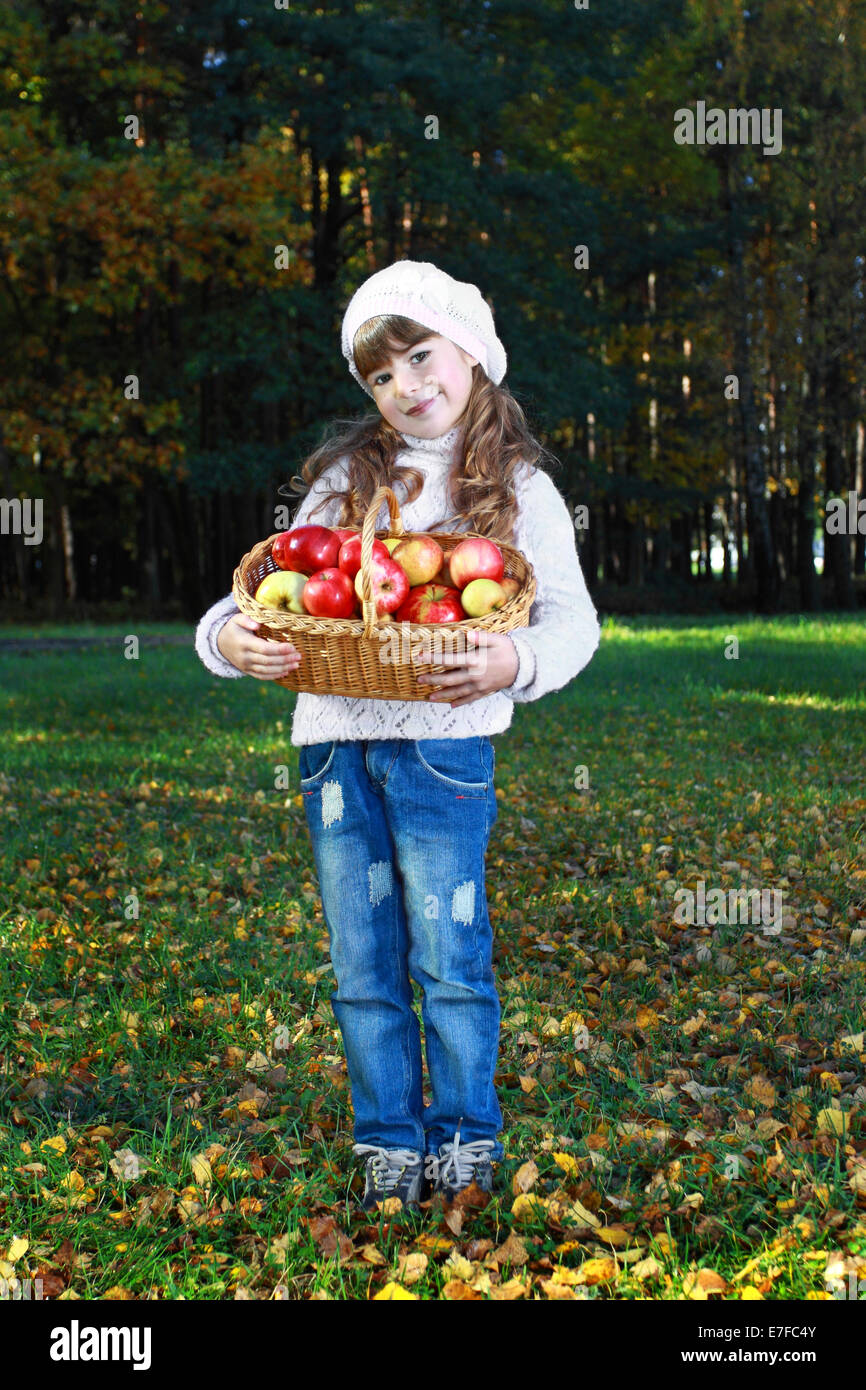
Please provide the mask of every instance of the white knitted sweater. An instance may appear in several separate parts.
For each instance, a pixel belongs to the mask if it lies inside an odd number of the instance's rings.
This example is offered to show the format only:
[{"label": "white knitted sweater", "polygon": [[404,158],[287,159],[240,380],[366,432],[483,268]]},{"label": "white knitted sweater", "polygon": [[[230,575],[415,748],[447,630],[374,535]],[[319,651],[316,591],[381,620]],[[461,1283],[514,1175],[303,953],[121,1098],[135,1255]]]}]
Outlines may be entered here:
[{"label": "white knitted sweater", "polygon": [[[538,590],[529,615],[530,625],[510,632],[520,662],[513,685],[453,709],[444,701],[393,701],[298,692],[290,741],[295,746],[334,740],[457,738],[502,732],[511,724],[514,701],[529,702],[564,686],[588,664],[599,644],[600,628],[596,611],[587,590],[576,549],[573,523],[564,499],[546,472],[524,468],[515,483],[519,512],[514,543],[533,566]],[[417,467],[426,474],[423,489],[414,502],[406,502],[403,484],[395,486],[405,530],[426,531],[454,510],[445,484],[462,428],[457,426],[434,440],[403,434],[406,447],[398,457],[399,464]],[[224,624],[238,609],[230,594],[205,612],[196,631],[196,651],[207,668],[218,676],[233,677],[244,675],[220,653],[215,641]],[[330,486],[346,486],[346,462],[342,459],[323,474],[303,498],[291,525],[300,525]],[[332,500],[313,517],[314,524],[337,525],[340,502]],[[385,529],[389,523],[388,509],[384,504],[375,529]]]}]

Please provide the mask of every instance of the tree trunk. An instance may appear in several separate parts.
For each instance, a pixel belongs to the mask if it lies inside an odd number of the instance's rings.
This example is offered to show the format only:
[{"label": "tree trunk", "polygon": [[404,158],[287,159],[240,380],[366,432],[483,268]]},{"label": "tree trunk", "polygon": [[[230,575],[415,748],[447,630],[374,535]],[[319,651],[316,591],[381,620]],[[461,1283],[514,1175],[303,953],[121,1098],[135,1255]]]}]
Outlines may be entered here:
[{"label": "tree trunk", "polygon": [[726,211],[728,215],[728,250],[732,281],[733,329],[736,369],[739,384],[739,420],[745,476],[746,516],[751,564],[756,590],[756,603],[762,611],[771,612],[777,608],[780,594],[780,576],[772,541],[765,491],[766,477],[752,378],[747,307],[750,300],[746,283],[744,242],[739,226],[740,205],[733,183],[731,161],[726,152],[723,162]]},{"label": "tree trunk", "polygon": [[[842,496],[847,507],[848,468],[845,447],[845,429],[846,415],[840,358],[836,354],[830,362],[825,381],[825,412],[824,427],[826,470],[826,496]],[[835,534],[828,532],[825,526],[824,543],[824,593],[839,608],[851,608],[854,602],[850,568],[851,538],[847,530]]]}]

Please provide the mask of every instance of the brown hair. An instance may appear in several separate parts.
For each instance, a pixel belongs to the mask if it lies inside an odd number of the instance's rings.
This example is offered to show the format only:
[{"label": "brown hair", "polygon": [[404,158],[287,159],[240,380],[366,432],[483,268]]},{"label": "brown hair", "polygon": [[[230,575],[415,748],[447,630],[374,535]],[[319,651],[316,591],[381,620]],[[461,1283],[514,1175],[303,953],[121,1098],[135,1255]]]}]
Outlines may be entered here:
[{"label": "brown hair", "polygon": [[[469,530],[512,545],[518,508],[515,491],[515,476],[522,463],[532,467],[540,460],[558,462],[531,434],[523,410],[509,390],[493,383],[479,364],[472,368],[473,380],[462,421],[462,448],[449,474],[449,492],[455,511],[429,527],[430,531]],[[398,453],[406,447],[399,433],[379,413],[359,419],[337,419],[335,432],[312,452],[288,485],[291,492],[304,494],[330,465],[342,458],[348,458],[347,488],[328,491],[310,514],[310,520],[330,499],[341,498],[344,506],[336,525],[359,528],[377,487],[405,482],[408,501],[414,501],[423,488],[424,474],[415,467],[394,463]],[[402,315],[381,315],[367,321],[357,332],[353,346],[355,366],[362,377],[386,365],[390,352],[409,348],[427,338],[440,335]]]}]

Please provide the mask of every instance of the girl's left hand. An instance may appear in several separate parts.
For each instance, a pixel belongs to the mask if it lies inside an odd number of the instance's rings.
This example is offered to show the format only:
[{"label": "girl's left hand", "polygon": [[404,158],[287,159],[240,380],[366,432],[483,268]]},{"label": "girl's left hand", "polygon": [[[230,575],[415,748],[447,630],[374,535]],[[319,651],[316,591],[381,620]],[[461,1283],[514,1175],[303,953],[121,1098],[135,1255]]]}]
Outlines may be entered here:
[{"label": "girl's left hand", "polygon": [[453,707],[472,702],[513,683],[518,673],[519,661],[516,649],[508,634],[492,632],[483,629],[467,632],[467,651],[440,655],[436,663],[452,668],[450,673],[431,673],[417,677],[419,685],[428,684],[444,687],[428,696],[429,701],[442,701]]}]

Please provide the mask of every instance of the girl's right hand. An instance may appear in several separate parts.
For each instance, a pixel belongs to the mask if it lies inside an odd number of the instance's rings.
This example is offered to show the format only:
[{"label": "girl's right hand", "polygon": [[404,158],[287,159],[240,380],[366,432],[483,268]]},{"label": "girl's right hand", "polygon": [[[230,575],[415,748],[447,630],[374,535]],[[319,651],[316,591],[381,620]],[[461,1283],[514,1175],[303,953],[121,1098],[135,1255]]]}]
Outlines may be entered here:
[{"label": "girl's right hand", "polygon": [[216,645],[224,657],[245,674],[263,680],[273,680],[287,675],[299,666],[302,655],[291,643],[259,638],[253,635],[259,625],[257,620],[238,612],[225,624],[218,635]]}]

